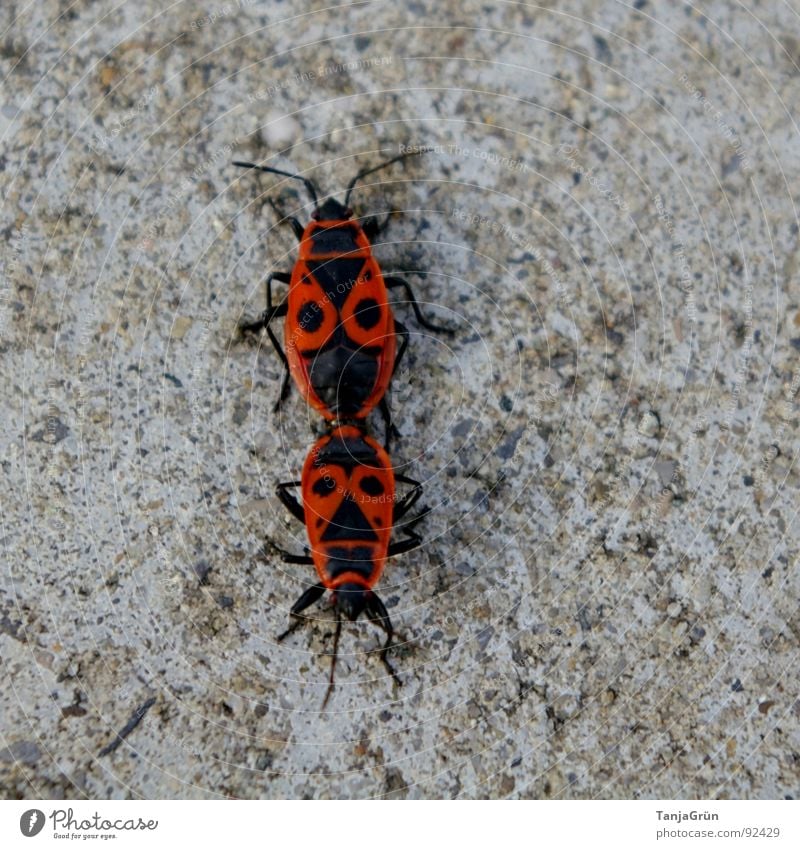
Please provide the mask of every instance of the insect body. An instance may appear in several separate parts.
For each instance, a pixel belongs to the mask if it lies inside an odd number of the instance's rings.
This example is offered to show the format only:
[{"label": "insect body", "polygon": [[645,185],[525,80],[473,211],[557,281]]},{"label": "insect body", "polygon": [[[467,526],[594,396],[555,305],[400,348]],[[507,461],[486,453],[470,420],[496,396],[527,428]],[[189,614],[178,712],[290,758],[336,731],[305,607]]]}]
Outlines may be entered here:
[{"label": "insect body", "polygon": [[[425,320],[410,286],[404,279],[392,275],[384,276],[372,253],[371,241],[388,223],[389,215],[381,225],[372,217],[359,224],[348,205],[354,186],[361,178],[412,154],[405,154],[359,172],[348,185],[343,205],[331,197],[320,205],[315,185],[306,178],[268,167],[235,161],[234,165],[279,174],[303,181],[315,205],[311,223],[304,227],[296,218],[287,218],[301,244],[292,273],[272,272],[267,279],[267,309],[258,321],[241,324],[242,331],[259,331],[264,327],[286,369],[276,410],[288,394],[291,376],[309,404],[329,421],[362,421],[378,405],[388,426],[391,420],[384,396],[391,378],[407,347],[408,330],[393,317],[386,290],[402,287],[421,325],[432,330],[447,330]],[[272,281],[289,284],[288,298],[280,303],[273,303]],[[284,351],[271,327],[272,320],[285,316]]]},{"label": "insect body", "polygon": [[[395,680],[400,682],[386,657],[394,633],[391,621],[384,605],[373,589],[380,577],[387,558],[413,549],[422,542],[413,527],[429,512],[425,509],[399,527],[400,522],[421,496],[421,484],[393,471],[388,454],[377,442],[352,424],[337,427],[317,441],[307,456],[300,480],[278,484],[278,496],[293,515],[305,524],[310,553],[297,555],[279,550],[286,562],[315,565],[319,581],[304,592],[291,609],[293,624],[278,639],[283,640],[306,620],[302,612],[331,590],[337,621],[329,687],[325,699],[326,704],[333,686],[336,656],[343,617],[354,622],[363,612],[386,632],[387,638],[380,657]],[[395,496],[395,486],[398,481],[412,486],[406,496],[399,501]],[[389,540],[396,525],[406,538],[393,543]],[[289,490],[301,488],[302,505]]]},{"label": "insect body", "polygon": [[332,220],[320,218],[306,227],[290,282],[285,329],[285,349],[290,373],[309,404],[328,419],[361,419],[384,398],[396,361],[396,327],[383,278],[363,229],[357,222],[345,217],[346,210],[330,209],[331,213],[342,217]]}]

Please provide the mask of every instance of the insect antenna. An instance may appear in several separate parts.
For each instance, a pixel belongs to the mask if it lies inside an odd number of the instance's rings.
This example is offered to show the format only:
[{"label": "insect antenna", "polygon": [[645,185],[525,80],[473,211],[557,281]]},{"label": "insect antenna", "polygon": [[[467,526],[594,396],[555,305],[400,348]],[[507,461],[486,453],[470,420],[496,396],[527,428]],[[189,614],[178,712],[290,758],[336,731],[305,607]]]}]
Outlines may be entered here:
[{"label": "insect antenna", "polygon": [[404,153],[390,159],[376,166],[364,169],[357,173],[348,186],[344,201],[344,206],[349,208],[349,202],[350,196],[357,182],[363,178],[394,163],[409,157],[431,152],[433,148],[420,148],[420,149]]},{"label": "insect antenna", "polygon": [[319,206],[315,184],[311,180],[300,175],[290,173],[285,171],[270,167],[257,165],[253,163],[239,161],[235,161],[231,164],[238,167],[242,167],[280,175],[301,181],[305,186],[312,198],[315,209]]},{"label": "insect antenna", "polygon": [[342,620],[341,616],[337,611],[337,623],[334,638],[333,651],[333,655],[329,679],[329,683],[324,700],[322,704],[322,709],[324,710],[333,691],[334,685],[335,670],[338,652],[338,647],[342,626]]}]

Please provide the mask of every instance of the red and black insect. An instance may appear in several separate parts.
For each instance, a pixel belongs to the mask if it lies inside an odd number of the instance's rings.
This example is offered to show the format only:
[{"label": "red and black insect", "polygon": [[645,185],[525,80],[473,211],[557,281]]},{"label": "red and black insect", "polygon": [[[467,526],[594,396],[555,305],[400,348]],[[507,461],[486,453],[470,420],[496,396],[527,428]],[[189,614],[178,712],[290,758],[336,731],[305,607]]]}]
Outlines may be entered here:
[{"label": "red and black insect", "polygon": [[[422,543],[414,527],[429,511],[424,509],[404,523],[399,524],[422,495],[421,485],[408,477],[394,473],[388,453],[374,440],[354,425],[337,426],[317,441],[306,458],[301,480],[282,483],[276,488],[279,498],[292,514],[305,524],[309,545],[304,555],[296,555],[276,548],[286,563],[314,565],[320,580],[304,592],[291,609],[292,625],[277,639],[282,640],[307,620],[303,612],[330,590],[336,614],[336,625],[329,685],[323,707],[327,702],[333,687],[337,652],[343,618],[354,622],[363,612],[386,632],[387,638],[379,656],[396,683],[401,683],[387,658],[394,632],[388,612],[373,588],[379,580],[387,558],[412,550]],[[395,482],[411,485],[409,492],[399,502],[395,496]],[[393,529],[399,530],[406,538],[395,542],[390,541]],[[289,490],[300,486],[302,504]]]},{"label": "red and black insect", "polygon": [[[242,331],[257,332],[264,328],[286,368],[276,410],[289,394],[290,374],[308,403],[329,421],[360,421],[378,405],[388,426],[392,423],[384,394],[408,344],[408,330],[393,317],[386,290],[402,287],[419,323],[430,330],[452,332],[425,320],[409,283],[395,275],[384,276],[372,252],[371,241],[388,225],[390,213],[382,223],[371,217],[362,224],[354,218],[348,202],[358,180],[422,150],[397,156],[374,167],[361,170],[348,185],[343,204],[331,197],[320,205],[315,184],[307,178],[269,167],[236,161],[234,165],[289,177],[303,182],[314,204],[311,222],[305,227],[294,217],[286,217],[301,245],[292,273],[272,272],[266,280],[267,309],[257,321],[240,324]],[[289,284],[288,298],[277,305],[273,303],[272,281]],[[274,318],[285,317],[284,351],[270,325]]]}]

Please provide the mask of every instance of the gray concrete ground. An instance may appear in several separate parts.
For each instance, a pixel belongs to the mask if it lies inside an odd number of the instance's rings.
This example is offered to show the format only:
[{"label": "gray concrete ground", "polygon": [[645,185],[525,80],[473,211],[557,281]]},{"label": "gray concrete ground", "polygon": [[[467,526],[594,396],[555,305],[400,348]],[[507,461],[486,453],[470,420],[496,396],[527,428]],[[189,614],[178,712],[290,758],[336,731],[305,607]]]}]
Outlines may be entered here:
[{"label": "gray concrete ground", "polygon": [[[800,26],[797,3],[666,3],[368,2],[335,7],[294,1],[161,4],[7,3],[0,9],[3,381],[0,780],[3,797],[713,797],[782,798],[800,793],[797,405],[800,396],[797,189]],[[394,656],[404,686],[394,687],[375,656],[381,634],[364,621],[344,628],[336,692],[322,713],[333,628],[330,608],[315,608],[315,623],[279,645],[275,639],[311,572],[261,553],[265,537],[299,551],[305,534],[274,497],[275,482],[296,477],[321,424],[294,393],[280,417],[271,412],[281,370],[269,347],[232,339],[238,321],[263,309],[265,273],[290,267],[296,244],[265,200],[272,195],[305,219],[308,199],[289,182],[234,170],[231,159],[251,158],[302,171],[336,194],[358,168],[416,144],[435,145],[434,153],[369,179],[354,199],[358,214],[399,210],[375,249],[383,268],[408,273],[431,315],[458,328],[453,338],[422,332],[404,303],[396,311],[412,330],[411,347],[392,389],[398,467],[425,482],[424,547],[389,563],[379,588],[404,639]]]}]

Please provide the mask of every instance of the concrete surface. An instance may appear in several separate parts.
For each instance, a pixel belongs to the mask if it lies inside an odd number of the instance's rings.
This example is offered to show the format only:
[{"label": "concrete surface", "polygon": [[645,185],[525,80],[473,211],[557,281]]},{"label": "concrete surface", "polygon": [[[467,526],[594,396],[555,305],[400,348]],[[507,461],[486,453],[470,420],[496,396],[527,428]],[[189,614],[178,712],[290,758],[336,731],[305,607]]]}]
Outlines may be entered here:
[{"label": "concrete surface", "polygon": [[[647,2],[367,2],[340,6],[287,2],[62,4],[49,1],[0,9],[2,240],[2,512],[0,779],[3,797],[537,797],[795,797],[800,793],[797,408],[800,387],[797,194],[800,25],[796,4],[711,2],[701,6]],[[310,572],[262,555],[264,538],[300,551],[304,534],[273,496],[275,482],[295,477],[320,425],[294,393],[282,416],[272,414],[280,367],[268,347],[233,340],[236,322],[263,309],[265,273],[290,267],[296,244],[265,200],[272,195],[305,219],[308,199],[288,182],[231,168],[233,158],[252,158],[303,171],[337,194],[357,169],[414,144],[436,145],[434,153],[366,181],[354,198],[358,213],[399,210],[375,251],[386,270],[429,272],[411,279],[430,313],[458,328],[453,339],[420,332],[406,304],[396,309],[414,333],[391,394],[401,438],[392,451],[398,466],[426,482],[425,546],[390,563],[379,588],[405,640],[394,656],[404,686],[394,689],[375,655],[381,634],[364,622],[344,628],[337,689],[322,713],[332,636],[331,611],[320,605],[314,625],[275,643]]]}]

